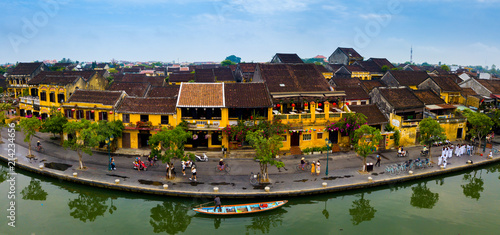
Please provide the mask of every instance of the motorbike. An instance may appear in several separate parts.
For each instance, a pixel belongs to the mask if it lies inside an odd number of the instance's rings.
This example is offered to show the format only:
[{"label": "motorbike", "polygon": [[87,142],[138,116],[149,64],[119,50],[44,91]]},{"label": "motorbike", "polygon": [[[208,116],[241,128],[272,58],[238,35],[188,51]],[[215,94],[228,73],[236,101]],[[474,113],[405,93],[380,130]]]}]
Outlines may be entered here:
[{"label": "motorbike", "polygon": [[196,159],[196,161],[201,162],[208,162],[209,160],[209,159],[205,153],[203,153],[203,156],[201,156],[195,155]]}]

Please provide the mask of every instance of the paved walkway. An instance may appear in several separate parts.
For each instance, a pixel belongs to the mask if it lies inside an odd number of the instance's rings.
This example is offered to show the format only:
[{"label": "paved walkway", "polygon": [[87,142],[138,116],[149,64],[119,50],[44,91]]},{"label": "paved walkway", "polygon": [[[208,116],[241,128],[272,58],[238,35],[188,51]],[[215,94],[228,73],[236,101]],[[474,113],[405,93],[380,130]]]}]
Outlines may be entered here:
[{"label": "paved walkway", "polygon": [[[449,160],[447,169],[443,170],[435,165],[431,168],[414,170],[413,176],[406,173],[398,175],[391,175],[384,172],[385,166],[418,157],[421,147],[413,147],[407,148],[410,154],[409,158],[399,158],[394,150],[382,152],[382,166],[367,174],[360,174],[363,159],[353,152],[328,154],[328,160],[329,176],[324,175],[327,165],[326,154],[303,156],[310,161],[321,160],[321,172],[319,176],[313,175],[309,172],[299,172],[295,169],[303,155],[284,156],[285,169],[278,170],[273,166],[269,166],[270,184],[253,187],[249,182],[250,172],[259,172],[259,163],[250,158],[238,158],[238,151],[234,152],[225,160],[231,167],[231,172],[227,174],[215,171],[217,163],[222,154],[218,152],[207,152],[210,162],[197,162],[198,176],[198,182],[190,181],[191,174],[189,170],[184,177],[180,171],[180,164],[179,160],[174,161],[177,171],[177,178],[168,181],[165,176],[165,164],[161,164],[146,171],[134,171],[132,162],[136,155],[115,155],[117,171],[108,171],[108,153],[96,152],[91,156],[85,154],[83,160],[86,170],[78,170],[78,155],[73,151],[64,149],[57,144],[59,140],[50,140],[50,134],[38,133],[33,140],[33,147],[39,139],[45,148],[45,153],[34,152],[35,159],[27,159],[27,143],[23,142],[24,137],[21,132],[16,132],[15,142],[16,148],[17,166],[24,169],[46,175],[74,182],[95,186],[122,190],[178,196],[212,196],[216,194],[227,197],[269,197],[293,195],[303,195],[346,190],[400,182],[459,170],[493,162],[500,161],[500,154],[495,155],[493,160],[486,160],[486,155],[482,156],[476,155],[471,156],[455,157]],[[2,133],[4,143],[0,147],[0,154],[3,160],[7,160],[8,154],[7,127]],[[432,155],[437,157],[440,153],[440,148],[432,148]],[[367,157],[367,162],[375,162],[376,153]],[[476,164],[471,165],[465,164],[469,158]],[[270,186],[270,193],[264,191],[264,186]],[[219,193],[214,193],[214,187],[219,187]],[[40,164],[45,165],[44,169],[39,169]],[[368,177],[372,178],[374,182],[368,182]],[[163,188],[164,183],[168,185],[168,189]],[[116,179],[120,180],[120,184],[115,184]],[[498,144],[494,143],[494,147],[498,149]],[[72,176],[76,171],[77,177]],[[325,181],[327,186],[323,187]]]}]

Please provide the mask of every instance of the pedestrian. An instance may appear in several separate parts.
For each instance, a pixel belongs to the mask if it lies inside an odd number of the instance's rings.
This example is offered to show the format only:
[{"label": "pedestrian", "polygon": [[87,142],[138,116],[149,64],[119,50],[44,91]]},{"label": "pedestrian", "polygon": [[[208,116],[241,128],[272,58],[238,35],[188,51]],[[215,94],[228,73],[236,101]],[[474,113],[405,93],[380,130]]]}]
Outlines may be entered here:
[{"label": "pedestrian", "polygon": [[491,150],[490,151],[488,155],[488,158],[492,159],[493,158],[493,154]]},{"label": "pedestrian", "polygon": [[186,166],[186,163],[181,163],[182,165],[182,170],[183,176],[187,175],[185,173]]},{"label": "pedestrian", "polygon": [[111,168],[112,170],[116,170],[116,167],[114,157],[111,157],[110,160],[111,164]]},{"label": "pedestrian", "polygon": [[443,168],[446,169],[447,164],[447,160],[445,159],[443,159]]},{"label": "pedestrian", "polygon": [[193,177],[188,179],[191,180],[197,181],[196,173],[197,171],[195,166],[194,164],[191,168],[192,176]]},{"label": "pedestrian", "polygon": [[311,175],[314,175],[315,171],[316,172],[315,168],[316,162],[314,161],[312,161],[311,168]]},{"label": "pedestrian", "polygon": [[375,164],[376,167],[378,165],[379,168],[380,166],[381,159],[380,155],[377,154],[376,158],[377,160]]},{"label": "pedestrian", "polygon": [[320,171],[320,167],[321,165],[319,159],[316,164],[316,167],[315,171],[316,169],[316,173],[319,177]]}]

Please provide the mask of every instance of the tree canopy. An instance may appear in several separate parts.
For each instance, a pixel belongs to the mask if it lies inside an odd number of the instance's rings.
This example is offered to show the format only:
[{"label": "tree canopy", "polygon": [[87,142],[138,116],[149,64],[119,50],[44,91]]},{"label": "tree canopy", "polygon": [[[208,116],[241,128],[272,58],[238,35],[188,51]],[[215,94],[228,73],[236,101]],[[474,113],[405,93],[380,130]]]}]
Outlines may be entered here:
[{"label": "tree canopy", "polygon": [[479,140],[479,144],[481,145],[481,139],[491,132],[491,130],[494,123],[493,122],[490,117],[483,113],[477,113],[466,109],[466,110],[463,111],[464,116],[466,116],[469,127],[468,131],[471,136],[473,136]]},{"label": "tree canopy", "polygon": [[54,135],[59,134],[62,136],[64,130],[64,126],[68,121],[66,117],[59,111],[54,107],[50,109],[53,110],[57,110],[52,112],[51,111],[50,117],[45,120],[42,125],[42,132],[46,132],[54,134]]},{"label": "tree canopy", "polygon": [[359,129],[355,130],[354,135],[354,148],[357,154],[363,157],[363,166],[367,165],[366,164],[366,157],[370,154],[374,152],[377,148],[381,139],[383,138],[381,134],[379,129],[366,125],[362,125]]},{"label": "tree canopy", "polygon": [[221,62],[222,67],[223,66],[227,66],[237,64],[229,60],[225,60]]},{"label": "tree canopy", "polygon": [[434,142],[437,142],[446,140],[447,138],[444,132],[444,130],[436,120],[431,118],[425,118],[419,123],[420,137],[420,142],[425,145],[428,146],[429,150],[429,156],[432,157],[431,154],[431,148]]},{"label": "tree canopy", "polygon": [[266,137],[262,134],[265,132],[261,130],[257,130],[252,132],[247,133],[246,139],[256,151],[255,159],[259,161],[260,169],[264,181],[268,182],[268,176],[267,172],[268,164],[273,165],[279,168],[284,167],[284,162],[278,161],[275,157],[278,153],[279,149],[283,146],[283,138],[279,135],[274,135]]},{"label": "tree canopy", "polygon": [[12,109],[12,107],[10,103],[0,103],[0,143],[3,143],[1,135],[1,132],[4,126],[5,127],[7,125],[6,122],[7,116],[5,112],[6,111]]},{"label": "tree canopy", "polygon": [[339,122],[333,122],[327,125],[326,129],[330,131],[339,131],[343,133],[347,133],[348,134],[350,138],[351,144],[355,143],[354,135],[355,131],[356,130],[361,127],[361,125],[367,124],[367,118],[364,114],[360,113],[344,113],[341,118]]},{"label": "tree canopy", "polygon": [[80,169],[84,169],[82,158],[83,153],[87,153],[88,155],[92,155],[92,148],[96,147],[104,140],[103,136],[97,134],[98,127],[98,123],[92,123],[84,118],[83,120],[74,122],[69,122],[64,125],[64,132],[69,134],[73,138],[68,138],[68,140],[65,140],[63,146],[72,150],[76,151],[79,157]]},{"label": "tree canopy", "polygon": [[42,124],[41,120],[36,117],[30,117],[32,118],[27,118],[21,119],[19,126],[21,127],[25,136],[24,142],[27,142],[29,151],[28,153],[28,157],[32,157],[33,156],[31,150],[31,140],[37,131],[41,128]]},{"label": "tree canopy", "polygon": [[[189,156],[185,156],[184,145],[189,138],[192,138],[191,134],[185,130],[182,126],[177,126],[172,129],[168,129],[167,127],[163,127],[161,131],[151,136],[149,140],[149,144],[151,148],[151,154],[157,156],[161,159],[163,163],[167,162],[170,163],[175,158],[186,160],[190,158],[194,160],[194,155],[189,153]],[[172,178],[171,170],[173,166],[168,169],[167,178]]]},{"label": "tree canopy", "polygon": [[241,62],[241,58],[234,55],[231,55],[227,57],[226,56],[225,60],[228,60],[236,64],[240,63]]}]

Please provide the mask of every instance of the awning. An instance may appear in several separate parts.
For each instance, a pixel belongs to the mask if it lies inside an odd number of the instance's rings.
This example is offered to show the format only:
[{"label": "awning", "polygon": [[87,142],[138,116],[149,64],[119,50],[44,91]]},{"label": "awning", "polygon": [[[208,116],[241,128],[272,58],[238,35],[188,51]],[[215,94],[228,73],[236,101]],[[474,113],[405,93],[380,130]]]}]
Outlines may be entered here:
[{"label": "awning", "polygon": [[453,109],[457,108],[458,105],[446,104],[441,104],[437,105],[426,105],[426,109],[430,110],[434,110],[449,109]]},{"label": "awning", "polygon": [[498,94],[491,94],[490,96],[491,98],[500,99],[500,95]]}]

